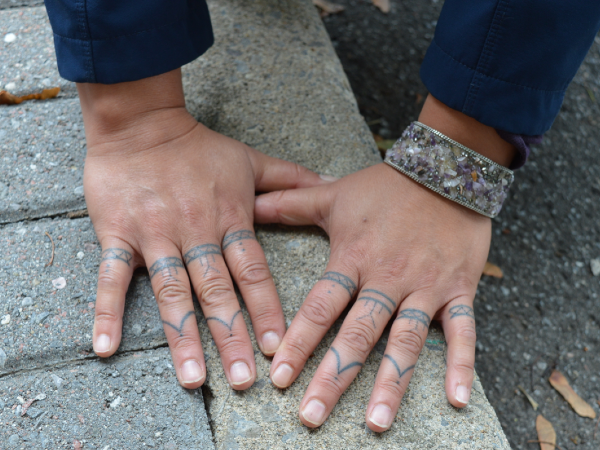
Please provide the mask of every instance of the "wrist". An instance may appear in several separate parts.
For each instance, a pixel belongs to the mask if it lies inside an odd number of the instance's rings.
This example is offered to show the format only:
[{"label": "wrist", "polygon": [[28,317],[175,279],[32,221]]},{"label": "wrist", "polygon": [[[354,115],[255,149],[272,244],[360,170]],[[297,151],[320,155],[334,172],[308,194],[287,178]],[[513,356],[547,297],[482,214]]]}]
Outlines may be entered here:
[{"label": "wrist", "polygon": [[109,144],[118,143],[117,147],[123,151],[136,150],[126,143],[134,140],[139,144],[133,147],[145,147],[144,140],[148,144],[169,140],[170,136],[184,134],[197,123],[186,110],[181,79],[181,71],[178,69],[167,73],[137,81],[120,83],[110,85],[83,83],[77,84],[84,122],[88,148],[95,152],[104,152],[116,147]]},{"label": "wrist", "polygon": [[494,128],[487,126],[468,116],[456,110],[450,108],[435,98],[430,94],[426,100],[418,120],[422,123],[438,131],[459,143],[505,167],[509,167],[516,153],[515,147],[501,138]]}]

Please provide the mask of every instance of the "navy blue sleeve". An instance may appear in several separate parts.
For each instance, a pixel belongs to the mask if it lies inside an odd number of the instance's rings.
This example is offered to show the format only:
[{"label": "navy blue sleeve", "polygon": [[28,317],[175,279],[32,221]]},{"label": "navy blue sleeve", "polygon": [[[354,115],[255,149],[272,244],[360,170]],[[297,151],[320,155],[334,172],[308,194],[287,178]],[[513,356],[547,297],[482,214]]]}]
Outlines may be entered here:
[{"label": "navy blue sleeve", "polygon": [[515,134],[528,135],[541,135],[549,129],[560,109],[566,89],[576,73],[600,28],[600,0],[446,0],[436,27],[435,35],[421,68],[421,78],[433,96],[451,108],[460,111],[486,125]]},{"label": "navy blue sleeve", "polygon": [[205,0],[44,0],[53,30],[59,71],[61,76],[71,81],[108,84],[138,80],[173,70],[193,60],[205,52],[213,43],[213,35],[208,9]]}]

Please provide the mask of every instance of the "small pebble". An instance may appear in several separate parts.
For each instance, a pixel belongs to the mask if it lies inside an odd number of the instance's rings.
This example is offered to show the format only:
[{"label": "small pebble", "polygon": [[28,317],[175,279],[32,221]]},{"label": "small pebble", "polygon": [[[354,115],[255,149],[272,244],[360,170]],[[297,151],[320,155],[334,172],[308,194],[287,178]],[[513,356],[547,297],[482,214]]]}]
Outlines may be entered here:
[{"label": "small pebble", "polygon": [[10,436],[8,440],[10,445],[13,446],[15,446],[19,444],[20,439],[18,435],[16,434],[14,434]]},{"label": "small pebble", "polygon": [[79,196],[83,196],[84,194],[84,188],[83,186],[79,186],[74,189],[74,194]]},{"label": "small pebble", "polygon": [[42,410],[34,407],[30,407],[27,411],[26,415],[34,419],[39,417],[43,412]]},{"label": "small pebble", "polygon": [[25,307],[33,305],[33,299],[30,297],[26,297],[22,300],[21,305],[23,307]]},{"label": "small pebble", "polygon": [[85,254],[86,253],[79,251],[81,252],[78,252],[76,256],[78,257],[76,258],[80,260],[84,258]]},{"label": "small pebble", "polygon": [[2,325],[6,325],[10,323],[11,319],[11,318],[10,314],[5,314],[7,315],[2,316],[2,318],[0,322]]},{"label": "small pebble", "polygon": [[51,80],[49,78],[45,78],[41,80],[42,85],[46,87],[50,87],[52,84]]},{"label": "small pebble", "polygon": [[52,285],[57,289],[62,289],[66,287],[66,281],[64,277],[59,277],[59,278],[52,280]]},{"label": "small pebble", "polygon": [[51,377],[57,388],[61,388],[61,387],[64,382],[64,380],[56,375],[57,374],[51,374]]},{"label": "small pebble", "polygon": [[5,43],[11,43],[15,41],[17,37],[16,36],[14,33],[9,33],[5,35],[4,40]]},{"label": "small pebble", "polygon": [[538,369],[542,371],[544,371],[547,367],[547,363],[543,361],[539,361],[537,364]]},{"label": "small pebble", "polygon": [[110,407],[114,409],[115,408],[116,408],[120,405],[121,401],[121,397],[119,395],[114,401],[110,403]]},{"label": "small pebble", "polygon": [[600,275],[600,258],[598,259],[592,259],[590,262],[590,267],[593,275],[596,276]]}]

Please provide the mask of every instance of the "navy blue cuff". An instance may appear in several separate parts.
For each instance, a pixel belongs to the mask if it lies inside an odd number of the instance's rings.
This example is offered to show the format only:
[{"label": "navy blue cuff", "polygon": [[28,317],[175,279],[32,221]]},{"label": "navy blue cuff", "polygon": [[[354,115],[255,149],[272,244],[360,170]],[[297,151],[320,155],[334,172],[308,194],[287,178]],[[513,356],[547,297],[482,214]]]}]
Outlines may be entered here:
[{"label": "navy blue cuff", "polygon": [[53,30],[59,71],[62,77],[71,81],[110,84],[129,81],[134,81],[168,72],[194,60],[205,52],[214,42],[209,12],[204,0],[180,0],[176,1],[148,0],[142,4],[136,0],[122,1],[45,0]]}]

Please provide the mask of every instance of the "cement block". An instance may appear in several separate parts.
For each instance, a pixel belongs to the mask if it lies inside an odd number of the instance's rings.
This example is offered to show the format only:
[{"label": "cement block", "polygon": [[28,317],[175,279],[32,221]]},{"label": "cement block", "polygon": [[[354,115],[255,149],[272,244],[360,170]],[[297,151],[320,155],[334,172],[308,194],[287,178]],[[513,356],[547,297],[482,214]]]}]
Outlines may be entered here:
[{"label": "cement block", "polygon": [[[71,449],[76,448],[104,450],[131,449],[173,449],[206,450],[214,448],[201,390],[188,391],[178,385],[167,348],[152,351],[132,353],[102,361],[96,360],[58,366],[47,366],[40,370],[26,371],[0,379],[0,447],[4,449]],[[38,398],[27,409],[28,400]]]},{"label": "cement block", "polygon": [[[53,41],[53,35],[44,7],[14,8],[26,4],[41,4],[36,0],[0,0],[0,90],[5,89],[14,94],[22,95],[26,93],[37,92],[50,87],[61,87],[61,97],[74,97],[76,93],[75,84],[61,78],[58,73]],[[11,42],[5,42],[5,36],[10,33],[14,34],[17,38]],[[8,7],[12,9],[1,10]]]},{"label": "cement block", "polygon": [[83,169],[86,150],[85,137],[80,107],[78,99],[65,99],[40,102],[25,102],[18,106],[0,107],[0,189],[0,223],[14,222],[26,218],[37,218],[86,208],[83,193]]}]

